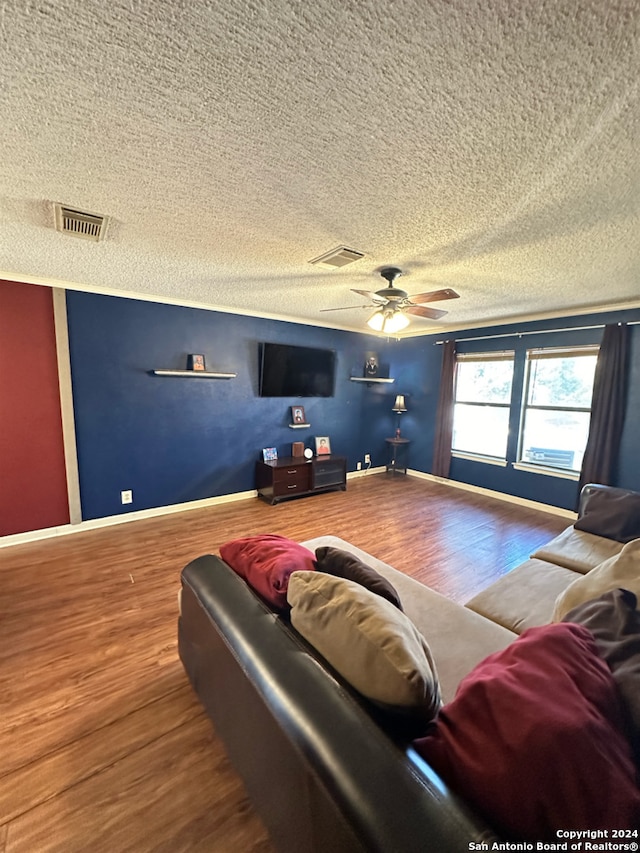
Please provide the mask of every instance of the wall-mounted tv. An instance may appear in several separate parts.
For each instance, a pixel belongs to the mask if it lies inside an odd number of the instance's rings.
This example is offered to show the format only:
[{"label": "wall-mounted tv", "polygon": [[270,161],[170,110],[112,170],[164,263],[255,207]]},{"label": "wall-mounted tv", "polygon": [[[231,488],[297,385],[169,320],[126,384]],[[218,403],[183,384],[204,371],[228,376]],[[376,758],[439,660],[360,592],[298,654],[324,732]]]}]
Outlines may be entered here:
[{"label": "wall-mounted tv", "polygon": [[330,397],[334,395],[335,375],[335,351],[331,350],[264,342],[261,347],[261,363],[259,392],[261,397]]}]

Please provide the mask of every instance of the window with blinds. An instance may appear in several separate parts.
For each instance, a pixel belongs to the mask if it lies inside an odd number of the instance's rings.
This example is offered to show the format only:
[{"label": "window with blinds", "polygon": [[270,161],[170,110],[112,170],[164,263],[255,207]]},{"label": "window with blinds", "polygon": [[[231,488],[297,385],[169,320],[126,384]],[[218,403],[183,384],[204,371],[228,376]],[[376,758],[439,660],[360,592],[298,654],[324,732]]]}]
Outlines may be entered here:
[{"label": "window with blinds", "polygon": [[458,354],[456,360],[456,375],[452,451],[500,460],[506,460],[509,421],[514,365],[514,351],[488,353]]},{"label": "window with blinds", "polygon": [[520,462],[538,466],[564,469],[570,471],[580,471],[589,429],[593,384],[598,352],[598,346],[532,349],[527,351],[525,382],[520,430],[518,458]]}]

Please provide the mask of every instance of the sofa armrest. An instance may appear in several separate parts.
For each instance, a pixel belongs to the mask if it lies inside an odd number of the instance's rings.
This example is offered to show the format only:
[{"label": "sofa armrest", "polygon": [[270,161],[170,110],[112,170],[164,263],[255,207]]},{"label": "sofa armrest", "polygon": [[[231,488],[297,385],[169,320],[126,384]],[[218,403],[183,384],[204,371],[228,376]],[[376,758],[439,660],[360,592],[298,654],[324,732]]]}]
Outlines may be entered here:
[{"label": "sofa armrest", "polygon": [[179,623],[179,651],[185,670],[246,786],[251,800],[268,827],[279,849],[313,853],[321,851],[398,851],[422,853],[469,849],[470,842],[486,839],[491,833],[450,793],[435,773],[419,768],[412,754],[389,737],[371,718],[350,693],[317,660],[281,617],[274,614],[222,560],[209,554],[190,563],[182,572],[182,612]]},{"label": "sofa armrest", "polygon": [[599,484],[586,484],[581,491],[578,516],[575,526],[577,530],[582,530],[592,534],[620,542],[627,542],[640,537],[640,493],[631,490]]},{"label": "sofa armrest", "polygon": [[635,495],[639,493],[630,490],[601,484],[590,483],[584,485],[581,491],[578,510],[578,518],[583,517],[594,501],[594,496],[600,496],[600,498],[595,498],[595,500],[606,498],[607,496],[620,498],[626,495]]}]

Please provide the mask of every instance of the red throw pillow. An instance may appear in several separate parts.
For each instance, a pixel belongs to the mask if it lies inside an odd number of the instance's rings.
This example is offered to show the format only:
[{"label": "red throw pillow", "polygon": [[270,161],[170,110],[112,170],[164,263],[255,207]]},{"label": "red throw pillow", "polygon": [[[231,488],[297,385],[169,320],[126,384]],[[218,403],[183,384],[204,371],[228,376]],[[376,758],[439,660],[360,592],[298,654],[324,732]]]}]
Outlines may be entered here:
[{"label": "red throw pillow", "polygon": [[640,822],[640,792],[636,785],[630,745],[623,735],[620,702],[611,673],[598,653],[593,636],[584,626],[563,623],[528,629],[513,644],[482,661],[460,684],[454,700],[442,708],[428,735],[414,743],[418,751],[452,788],[478,810],[506,838],[525,840],[557,840],[557,830],[579,829],[636,828]]},{"label": "red throw pillow", "polygon": [[308,549],[296,542],[278,535],[264,534],[230,541],[220,547],[220,554],[223,560],[272,606],[280,610],[288,610],[287,595],[288,581],[291,573],[298,570],[309,571],[315,570],[314,554]]}]

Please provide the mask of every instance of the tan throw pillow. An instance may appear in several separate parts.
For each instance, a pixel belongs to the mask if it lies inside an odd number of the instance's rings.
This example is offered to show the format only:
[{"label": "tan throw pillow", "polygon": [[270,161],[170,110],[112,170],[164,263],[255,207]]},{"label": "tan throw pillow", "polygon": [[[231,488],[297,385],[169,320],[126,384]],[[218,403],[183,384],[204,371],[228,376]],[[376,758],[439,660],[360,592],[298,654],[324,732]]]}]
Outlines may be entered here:
[{"label": "tan throw pillow", "polygon": [[640,538],[626,544],[618,554],[606,560],[585,575],[581,576],[567,587],[556,599],[552,620],[554,622],[562,621],[567,613],[575,607],[582,603],[598,597],[604,593],[614,589],[621,588],[630,590],[640,597]]},{"label": "tan throw pillow", "polygon": [[436,668],[428,645],[417,629],[405,614],[387,600],[352,581],[317,572],[297,571],[290,576],[287,596],[291,609],[291,621],[296,630],[313,646],[346,681],[367,698],[386,707],[406,711],[418,711],[420,715],[431,719],[442,704]]}]

